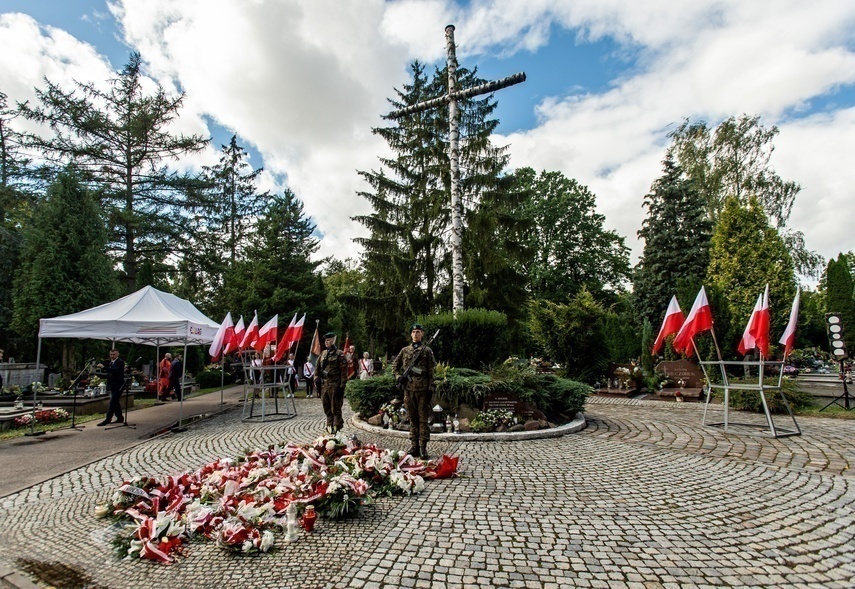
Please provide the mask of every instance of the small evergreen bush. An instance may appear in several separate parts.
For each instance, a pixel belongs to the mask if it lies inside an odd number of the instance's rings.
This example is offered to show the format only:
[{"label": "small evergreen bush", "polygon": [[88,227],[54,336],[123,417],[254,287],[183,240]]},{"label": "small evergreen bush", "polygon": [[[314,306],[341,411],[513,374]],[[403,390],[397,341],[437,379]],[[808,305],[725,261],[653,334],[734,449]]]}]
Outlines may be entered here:
[{"label": "small evergreen bush", "polygon": [[347,382],[345,396],[353,410],[363,419],[370,417],[379,413],[381,407],[399,395],[396,386],[396,382],[390,372],[383,375],[364,380],[356,379]]},{"label": "small evergreen bush", "polygon": [[200,389],[213,388],[220,387],[222,382],[226,385],[231,385],[234,381],[234,376],[229,372],[222,373],[219,371],[205,370],[200,372],[196,375],[195,380]]}]

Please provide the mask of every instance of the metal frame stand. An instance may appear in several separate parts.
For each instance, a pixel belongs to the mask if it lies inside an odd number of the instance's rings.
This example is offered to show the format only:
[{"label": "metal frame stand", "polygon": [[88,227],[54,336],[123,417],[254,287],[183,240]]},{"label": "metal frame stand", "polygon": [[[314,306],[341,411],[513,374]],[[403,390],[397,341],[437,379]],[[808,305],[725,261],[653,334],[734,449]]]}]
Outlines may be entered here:
[{"label": "metal frame stand", "polygon": [[76,425],[76,403],[78,391],[77,390],[78,382],[83,374],[88,371],[89,365],[87,364],[78,374],[71,383],[71,389],[73,392],[72,419],[71,425],[64,428],[58,428],[61,429],[69,429],[77,431],[81,431],[86,427]]},{"label": "metal frame stand", "polygon": [[[782,384],[784,361],[766,361],[762,359],[757,361],[699,361],[707,382],[707,395],[704,408],[702,426],[723,426],[724,432],[729,432],[729,425],[737,425],[746,427],[763,428],[761,424],[729,422],[729,412],[730,390],[758,391],[763,406],[768,431],[762,432],[776,438],[802,435],[788,402],[783,392]],[[766,394],[766,390],[777,391],[781,398],[793,423],[794,429],[787,429],[776,426],[772,418]],[[713,389],[720,389],[724,391],[724,421],[717,423],[706,423],[707,411]],[[757,367],[757,384],[733,384],[729,382],[726,366],[739,366],[744,368]],[[777,386],[766,386],[763,381],[765,368],[771,366],[778,366],[778,379]],[[714,383],[706,367],[718,367],[720,374],[720,383]]]},{"label": "metal frame stand", "polygon": [[833,399],[826,405],[819,410],[822,411],[834,404],[839,404],[842,399],[844,405],[840,405],[840,407],[848,411],[849,410],[855,409],[855,404],[850,405],[850,397],[847,384],[847,378],[845,368],[844,360],[840,359],[840,369],[839,374],[843,384],[843,394]]},{"label": "metal frame stand", "polygon": [[[289,395],[290,389],[287,377],[284,381],[279,378],[280,374],[286,374],[286,365],[254,365],[252,355],[244,353],[240,358],[245,372],[244,385],[244,400],[242,414],[242,421],[255,420],[266,421],[291,419],[297,416],[296,406],[294,397]],[[258,397],[261,414],[255,415],[256,403],[256,397]],[[273,403],[273,412],[267,410],[271,399]]]}]

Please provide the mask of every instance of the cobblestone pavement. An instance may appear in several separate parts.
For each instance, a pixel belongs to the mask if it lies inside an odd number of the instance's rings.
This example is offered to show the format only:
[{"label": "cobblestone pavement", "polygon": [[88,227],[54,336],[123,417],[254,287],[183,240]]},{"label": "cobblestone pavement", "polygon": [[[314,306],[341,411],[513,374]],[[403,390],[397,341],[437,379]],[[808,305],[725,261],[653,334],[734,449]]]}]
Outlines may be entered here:
[{"label": "cobblestone pavement", "polygon": [[[802,436],[777,439],[701,426],[700,405],[595,398],[588,404],[588,428],[561,438],[507,442],[431,442],[430,451],[460,454],[464,477],[429,483],[421,496],[377,500],[361,517],[343,522],[319,521],[314,532],[289,545],[279,534],[274,554],[235,558],[210,543],[191,543],[187,556],[171,566],[114,558],[109,543],[113,529],[91,515],[97,501],[106,499],[120,480],[138,474],[165,475],[193,469],[210,460],[277,441],[307,442],[321,433],[323,423],[319,400],[297,399],[298,417],[287,421],[243,424],[237,411],[195,424],[187,432],[159,437],[0,500],[0,563],[29,575],[44,587],[152,588],[517,587],[699,588],[704,587],[814,587],[850,589],[855,587],[855,477],[852,472],[855,422],[800,417]],[[358,431],[360,439],[402,449],[406,440]]]}]

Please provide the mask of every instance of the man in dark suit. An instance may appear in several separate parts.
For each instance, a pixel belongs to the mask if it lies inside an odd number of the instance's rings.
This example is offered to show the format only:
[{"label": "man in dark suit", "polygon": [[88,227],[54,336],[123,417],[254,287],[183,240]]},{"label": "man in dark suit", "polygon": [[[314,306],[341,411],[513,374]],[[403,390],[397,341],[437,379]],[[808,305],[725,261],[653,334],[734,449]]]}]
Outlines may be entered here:
[{"label": "man in dark suit", "polygon": [[179,401],[182,399],[183,391],[182,387],[183,369],[182,354],[175,353],[171,366],[169,389],[173,392],[175,399]]},{"label": "man in dark suit", "polygon": [[114,349],[110,351],[110,361],[106,367],[102,362],[96,366],[106,372],[107,386],[110,392],[110,400],[105,420],[97,424],[99,426],[105,426],[111,423],[114,415],[116,418],[116,423],[124,423],[124,419],[120,403],[121,395],[124,391],[125,383],[125,363],[119,356],[118,350]]}]

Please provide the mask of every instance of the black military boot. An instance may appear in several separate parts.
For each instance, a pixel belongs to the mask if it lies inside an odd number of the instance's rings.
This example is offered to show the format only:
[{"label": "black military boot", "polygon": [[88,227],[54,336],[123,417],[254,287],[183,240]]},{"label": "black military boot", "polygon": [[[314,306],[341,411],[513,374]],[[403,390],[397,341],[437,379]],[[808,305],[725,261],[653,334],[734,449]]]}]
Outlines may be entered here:
[{"label": "black military boot", "polygon": [[410,449],[406,452],[415,458],[419,458],[421,455],[419,447],[414,443],[412,443]]},{"label": "black military boot", "polygon": [[422,444],[420,450],[420,457],[424,460],[428,460],[429,458],[426,444]]}]

